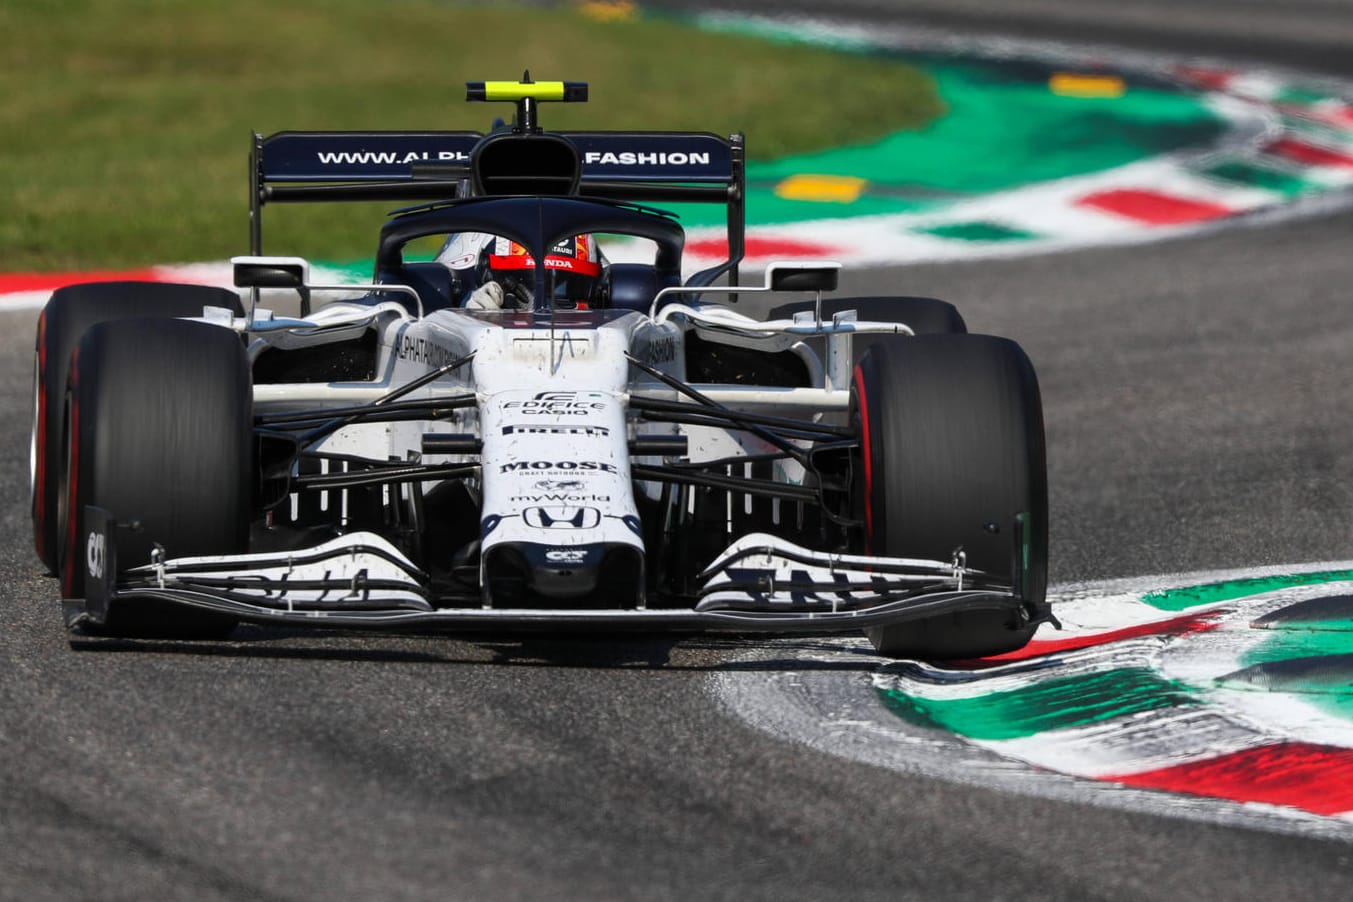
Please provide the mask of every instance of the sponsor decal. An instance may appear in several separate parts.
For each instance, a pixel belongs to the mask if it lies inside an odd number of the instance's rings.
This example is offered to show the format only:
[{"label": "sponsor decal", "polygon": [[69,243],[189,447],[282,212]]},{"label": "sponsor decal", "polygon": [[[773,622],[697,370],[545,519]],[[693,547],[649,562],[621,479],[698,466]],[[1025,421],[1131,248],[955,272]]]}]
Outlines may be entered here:
[{"label": "sponsor decal", "polygon": [[[578,391],[546,391],[539,392],[534,396],[535,400],[556,402],[577,400],[580,394]],[[602,398],[604,396],[596,392],[581,393],[586,398]]]},{"label": "sponsor decal", "polygon": [[92,579],[100,580],[104,577],[106,561],[106,538],[104,534],[96,532],[92,532],[88,534],[86,553],[88,574]]},{"label": "sponsor decal", "polygon": [[549,503],[560,504],[591,503],[609,503],[612,499],[611,494],[589,493],[560,493],[521,494],[510,496],[509,501],[513,503],[545,504]]},{"label": "sponsor decal", "polygon": [[605,437],[610,435],[610,429],[604,426],[563,424],[557,425],[522,423],[524,424],[512,424],[502,427],[502,435],[578,435],[598,437]]},{"label": "sponsor decal", "polygon": [[545,551],[545,558],[548,562],[555,563],[577,564],[585,562],[589,554],[588,550],[581,549],[555,548]]},{"label": "sponsor decal", "polygon": [[518,472],[523,473],[542,473],[556,471],[585,473],[598,472],[616,472],[616,466],[609,463],[597,461],[520,461],[500,465],[500,473]]},{"label": "sponsor decal", "polygon": [[584,164],[592,164],[626,166],[654,166],[663,165],[680,166],[684,165],[697,166],[708,166],[711,159],[709,152],[622,152],[618,153],[590,151],[584,154]]},{"label": "sponsor decal", "polygon": [[676,339],[671,336],[664,336],[651,341],[641,350],[640,359],[647,363],[654,364],[669,363],[676,358],[677,344]]},{"label": "sponsor decal", "polygon": [[399,339],[396,351],[398,358],[424,364],[432,368],[438,368],[454,362],[457,358],[449,349],[426,338],[416,338],[405,335]]},{"label": "sponsor decal", "polygon": [[458,151],[441,151],[437,152],[419,151],[317,151],[317,158],[322,165],[351,165],[356,164],[405,165],[417,162],[468,162],[471,155]]},{"label": "sponsor decal", "polygon": [[531,416],[586,416],[589,411],[590,407],[600,407],[603,405],[594,405],[590,406],[584,405],[582,409],[575,406],[540,406],[535,402],[520,402],[519,412],[524,415]]},{"label": "sponsor decal", "polygon": [[564,480],[547,479],[538,481],[533,484],[533,488],[542,491],[582,491],[585,487],[585,481],[576,479]]},{"label": "sponsor decal", "polygon": [[606,396],[599,393],[583,393],[571,391],[539,392],[532,399],[506,402],[503,406],[505,410],[510,410],[526,415],[586,415],[589,411],[606,409],[609,405]]},{"label": "sponsor decal", "polygon": [[598,508],[582,506],[537,506],[527,508],[522,512],[523,519],[528,526],[543,529],[593,529],[600,525],[601,513]]}]

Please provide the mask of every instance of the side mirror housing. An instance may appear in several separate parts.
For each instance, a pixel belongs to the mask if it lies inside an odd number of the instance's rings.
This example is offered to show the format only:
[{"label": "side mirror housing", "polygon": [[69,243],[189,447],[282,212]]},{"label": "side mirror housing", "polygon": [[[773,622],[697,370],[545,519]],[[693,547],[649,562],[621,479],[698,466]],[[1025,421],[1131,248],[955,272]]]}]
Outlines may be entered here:
[{"label": "side mirror housing", "polygon": [[834,291],[838,285],[841,264],[834,261],[773,262],[767,267],[765,289],[771,291],[794,291],[813,292]]},{"label": "side mirror housing", "polygon": [[265,288],[303,290],[309,281],[309,264],[305,259],[297,257],[285,257],[250,256],[232,258],[234,286],[245,288]]}]

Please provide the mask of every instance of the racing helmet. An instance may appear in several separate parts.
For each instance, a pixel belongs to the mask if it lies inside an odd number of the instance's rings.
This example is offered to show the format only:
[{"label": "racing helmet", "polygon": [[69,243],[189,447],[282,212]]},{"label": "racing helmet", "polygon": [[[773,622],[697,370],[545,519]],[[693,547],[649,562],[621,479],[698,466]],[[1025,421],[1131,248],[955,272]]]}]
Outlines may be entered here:
[{"label": "racing helmet", "polygon": [[[593,305],[599,300],[603,271],[603,262],[594,237],[587,234],[580,234],[556,243],[545,257],[546,283],[556,304],[561,307],[583,309]],[[497,237],[483,252],[480,282],[490,279],[498,282],[504,289],[505,303],[529,306],[534,293],[536,273],[534,260],[523,246],[503,237]]]}]

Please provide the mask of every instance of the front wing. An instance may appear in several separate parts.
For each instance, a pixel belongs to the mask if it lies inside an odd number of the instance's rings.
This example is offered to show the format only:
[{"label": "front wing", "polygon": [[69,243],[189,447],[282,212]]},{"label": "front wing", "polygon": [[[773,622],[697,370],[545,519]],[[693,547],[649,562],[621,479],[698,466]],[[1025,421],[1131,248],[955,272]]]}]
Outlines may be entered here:
[{"label": "front wing", "polygon": [[340,628],[561,629],[816,632],[880,627],[964,611],[1008,611],[1015,626],[1048,617],[1046,611],[1033,609],[1016,589],[1020,576],[1000,578],[964,566],[961,553],[952,562],[829,554],[809,550],[767,534],[740,537],[700,575],[701,588],[694,603],[679,607],[591,608],[577,606],[518,608],[489,607],[436,596],[426,575],[389,541],[371,532],[355,532],[295,552],[157,559],[117,575],[113,524],[102,510],[86,508],[86,521],[100,552],[97,569],[92,557],[85,598],[65,601],[68,626],[105,624],[110,610],[143,603],[169,603],[228,615],[246,621]]}]

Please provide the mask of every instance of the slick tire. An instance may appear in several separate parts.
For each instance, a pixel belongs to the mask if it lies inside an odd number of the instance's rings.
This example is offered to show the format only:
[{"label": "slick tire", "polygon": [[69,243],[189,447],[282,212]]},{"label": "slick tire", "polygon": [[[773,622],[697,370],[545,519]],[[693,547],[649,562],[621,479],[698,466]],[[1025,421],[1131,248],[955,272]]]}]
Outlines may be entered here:
[{"label": "slick tire", "polygon": [[30,449],[30,490],[34,539],[37,555],[50,572],[56,573],[58,539],[56,517],[59,468],[62,452],[59,440],[64,393],[71,353],[87,329],[98,322],[147,317],[199,317],[204,306],[229,307],[238,317],[244,314],[238,295],[228,289],[204,286],[139,282],[107,282],[68,286],[55,291],[39,318],[36,337],[33,394],[34,415]]},{"label": "slick tire", "polygon": [[[1012,340],[986,335],[942,334],[892,339],[874,344],[857,366],[852,387],[851,416],[859,431],[855,488],[856,505],[864,522],[862,550],[871,554],[949,561],[958,547],[964,549],[967,566],[1003,575],[1013,573],[1017,554],[1024,562],[1024,599],[1029,609],[1041,609],[1047,589],[1047,483],[1041,399],[1035,372],[1023,350]],[[973,658],[1018,649],[1028,642],[1037,626],[1015,620],[1010,611],[978,611],[946,615],[865,631],[881,655],[933,659]]]},{"label": "slick tire", "polygon": [[[167,557],[247,552],[253,473],[252,391],[247,353],[238,335],[220,327],[184,320],[157,318],[98,323],[83,334],[72,358],[65,395],[62,503],[58,507],[60,532],[59,571],[64,599],[84,599],[90,537],[84,523],[86,505],[102,508],[118,523],[138,525],[113,529],[118,573],[149,562],[154,545],[163,546]],[[99,631],[115,635],[193,638],[223,635],[235,621],[219,614],[140,600],[111,605]]]}]

